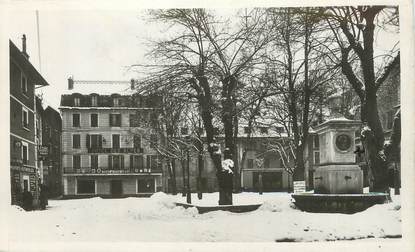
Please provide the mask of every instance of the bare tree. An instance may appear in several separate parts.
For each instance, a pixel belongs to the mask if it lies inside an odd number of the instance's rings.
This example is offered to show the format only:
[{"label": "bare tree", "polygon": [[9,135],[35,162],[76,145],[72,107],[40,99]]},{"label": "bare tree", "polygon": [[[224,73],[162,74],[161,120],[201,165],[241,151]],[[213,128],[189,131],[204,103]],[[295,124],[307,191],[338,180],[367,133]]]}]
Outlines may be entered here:
[{"label": "bare tree", "polygon": [[279,37],[281,42],[276,43],[274,53],[269,55],[269,68],[267,69],[268,81],[274,83],[274,88],[281,91],[279,96],[269,100],[276,106],[286,108],[286,113],[276,113],[277,118],[282,121],[288,117],[289,127],[281,122],[289,131],[293,138],[294,151],[295,155],[293,177],[294,180],[304,180],[305,176],[304,152],[308,139],[310,123],[313,120],[318,108],[322,103],[321,92],[336,76],[338,66],[334,60],[330,57],[332,49],[330,47],[331,39],[324,34],[321,17],[316,9],[306,8],[286,8],[282,9],[270,9],[274,17],[275,31]]},{"label": "bare tree", "polygon": [[360,100],[361,108],[361,120],[366,126],[362,132],[362,137],[369,168],[370,178],[369,182],[371,191],[383,192],[388,190],[388,179],[386,159],[384,152],[384,134],[378,113],[377,98],[376,94],[380,87],[388,77],[394,67],[398,66],[400,59],[399,48],[395,45],[387,55],[381,55],[381,57],[376,57],[374,50],[375,34],[377,30],[384,29],[387,24],[397,25],[398,19],[398,14],[395,7],[378,6],[359,6],[357,7],[334,7],[326,10],[326,19],[331,28],[341,52],[341,68],[342,72],[347,78]]}]

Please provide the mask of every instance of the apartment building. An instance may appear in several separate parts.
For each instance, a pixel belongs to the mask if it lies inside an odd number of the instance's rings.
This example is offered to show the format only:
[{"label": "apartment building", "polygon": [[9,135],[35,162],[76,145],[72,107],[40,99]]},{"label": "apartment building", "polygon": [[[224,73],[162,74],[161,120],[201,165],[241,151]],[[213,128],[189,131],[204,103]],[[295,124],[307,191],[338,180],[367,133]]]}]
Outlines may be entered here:
[{"label": "apartment building", "polygon": [[162,172],[162,165],[159,160],[155,146],[159,140],[159,135],[155,129],[159,112],[157,106],[161,99],[156,96],[142,96],[134,93],[133,85],[116,83],[74,84],[69,82],[68,93],[62,95],[60,109],[62,116],[62,168],[63,197],[87,197],[96,196],[109,197],[146,196],[163,189]]},{"label": "apartment building", "polygon": [[22,51],[20,51],[12,41],[9,41],[10,59],[10,155],[11,197],[11,204],[23,205],[22,194],[26,191],[32,194],[34,207],[38,206],[40,172],[38,166],[38,125],[37,127],[38,119],[35,95],[35,88],[49,85],[43,77],[29,61],[29,56],[26,51],[26,38],[23,34],[22,45]]}]

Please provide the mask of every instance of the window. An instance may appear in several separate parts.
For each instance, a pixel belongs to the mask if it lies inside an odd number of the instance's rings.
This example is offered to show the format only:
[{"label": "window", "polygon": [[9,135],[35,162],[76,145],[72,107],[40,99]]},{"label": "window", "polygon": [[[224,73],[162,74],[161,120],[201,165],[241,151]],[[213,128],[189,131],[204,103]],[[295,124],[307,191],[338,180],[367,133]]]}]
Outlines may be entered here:
[{"label": "window", "polygon": [[95,180],[89,179],[80,179],[78,180],[77,181],[77,193],[82,194],[95,194]]},{"label": "window", "polygon": [[130,127],[139,127],[140,125],[140,118],[139,114],[130,114],[129,117],[129,121]]},{"label": "window", "polygon": [[285,129],[284,131],[284,127],[278,126],[276,128],[277,133],[282,134],[280,133],[284,133]]},{"label": "window", "polygon": [[318,165],[320,162],[320,156],[318,151],[315,151],[314,154],[314,165]]},{"label": "window", "polygon": [[117,170],[119,169],[123,169],[124,167],[124,156],[122,155],[109,155],[108,158],[108,168],[111,169]]},{"label": "window", "polygon": [[72,123],[73,127],[80,127],[80,114],[72,114],[72,119],[73,125]]},{"label": "window", "polygon": [[260,127],[260,132],[263,134],[268,134],[268,127]]},{"label": "window", "polygon": [[29,121],[29,114],[27,109],[23,107],[22,110],[22,126],[27,129],[30,127],[28,125]]},{"label": "window", "polygon": [[139,155],[133,155],[135,156],[130,156],[130,168],[133,169],[143,169],[144,167],[144,163],[143,156]]},{"label": "window", "polygon": [[244,133],[247,134],[251,133],[251,129],[248,127],[244,127]]},{"label": "window", "polygon": [[80,169],[81,167],[81,159],[80,155],[74,155],[73,158],[73,168],[76,169]]},{"label": "window", "polygon": [[150,147],[152,148],[156,147],[158,143],[158,139],[156,134],[151,134],[150,137]]},{"label": "window", "polygon": [[93,169],[97,169],[98,167],[98,155],[91,155],[90,158],[91,168]]},{"label": "window", "polygon": [[121,127],[121,114],[110,114],[110,118],[109,119],[111,128],[112,127]]},{"label": "window", "polygon": [[120,106],[121,105],[120,98],[113,98],[113,106],[116,107]]},{"label": "window", "polygon": [[141,148],[141,136],[135,135],[134,136],[133,144],[134,148]]},{"label": "window", "polygon": [[22,73],[21,76],[21,87],[23,94],[27,95],[28,91],[28,88],[26,76]]},{"label": "window", "polygon": [[153,170],[157,169],[158,165],[158,159],[157,155],[147,155],[147,169],[153,169]]},{"label": "window", "polygon": [[319,139],[318,135],[315,135],[313,138],[313,147],[315,148],[319,148]]},{"label": "window", "polygon": [[264,158],[264,168],[270,168],[270,159],[268,158]]},{"label": "window", "polygon": [[28,143],[24,142],[22,142],[22,160],[23,164],[27,165],[28,163],[29,156],[28,155]]},{"label": "window", "polygon": [[30,191],[30,177],[27,175],[23,175],[23,190],[26,191]]},{"label": "window", "polygon": [[86,143],[87,148],[97,149],[102,147],[102,136],[100,135],[94,134],[92,135],[87,135],[87,145]]},{"label": "window", "polygon": [[247,159],[247,168],[249,169],[253,169],[254,167],[254,160],[252,159]]},{"label": "window", "polygon": [[80,98],[79,97],[75,97],[74,100],[74,106],[79,107],[80,105]]},{"label": "window", "polygon": [[112,135],[112,148],[117,149],[121,148],[120,147],[120,135],[116,134]]},{"label": "window", "polygon": [[186,127],[182,127],[181,130],[181,135],[188,135],[189,133],[188,132],[188,128]]},{"label": "window", "polygon": [[98,106],[98,97],[96,95],[92,95],[94,96],[91,96],[91,106]]},{"label": "window", "polygon": [[91,127],[98,127],[98,114],[92,114],[91,113],[90,118]]},{"label": "window", "polygon": [[73,144],[72,145],[73,149],[80,149],[80,136],[79,134],[75,134],[71,137],[73,137],[72,142]]}]

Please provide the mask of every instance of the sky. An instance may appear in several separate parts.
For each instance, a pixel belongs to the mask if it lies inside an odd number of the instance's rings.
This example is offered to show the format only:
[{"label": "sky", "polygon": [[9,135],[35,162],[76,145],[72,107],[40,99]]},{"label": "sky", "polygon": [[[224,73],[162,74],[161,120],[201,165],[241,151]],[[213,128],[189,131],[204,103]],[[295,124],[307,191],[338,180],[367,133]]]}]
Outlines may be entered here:
[{"label": "sky", "polygon": [[36,11],[19,11],[9,13],[11,17],[16,16],[22,17],[10,23],[9,32],[11,40],[21,49],[21,40],[22,34],[26,34],[27,40],[27,51],[33,64],[48,82],[50,86],[39,89],[39,93],[43,91],[45,103],[55,108],[59,107],[60,96],[67,88],[67,79],[71,75],[77,80],[120,80],[127,81],[136,76],[134,72],[128,71],[127,67],[133,64],[145,61],[144,55],[147,49],[143,44],[149,38],[154,38],[154,29],[144,20],[144,11],[53,11],[39,11],[39,22],[41,69],[39,64],[38,41],[36,27]]},{"label": "sky", "polygon": [[[60,95],[67,90],[67,78],[72,75],[75,80],[118,80],[127,81],[133,78],[137,78],[137,74],[127,68],[132,64],[148,62],[144,55],[149,49],[146,45],[147,39],[156,39],[168,34],[163,26],[147,22],[145,10],[130,11],[122,10],[117,11],[111,10],[39,10],[39,30],[41,67],[39,63],[38,41],[36,25],[36,12],[32,10],[11,10],[8,17],[14,17],[9,26],[9,37],[20,49],[22,33],[27,35],[27,49],[31,62],[45,78],[51,86],[39,88],[38,93],[43,93],[44,103],[55,108],[59,107]],[[394,34],[379,33],[377,38],[376,47],[390,49],[398,39],[398,35]],[[222,9],[219,13],[223,15],[230,11]]]}]

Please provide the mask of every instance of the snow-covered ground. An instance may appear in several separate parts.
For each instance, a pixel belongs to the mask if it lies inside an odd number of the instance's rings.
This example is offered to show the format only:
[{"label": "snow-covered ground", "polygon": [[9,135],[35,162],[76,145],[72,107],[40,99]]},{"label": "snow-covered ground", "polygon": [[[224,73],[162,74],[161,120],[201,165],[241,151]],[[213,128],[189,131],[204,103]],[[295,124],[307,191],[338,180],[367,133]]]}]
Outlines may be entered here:
[{"label": "snow-covered ground", "polygon": [[[176,207],[174,201],[180,201],[185,202],[185,198],[180,195],[175,196],[157,193],[150,198],[104,199],[98,198],[66,200],[50,200],[48,209],[44,211],[38,211],[26,212],[15,206],[10,206],[9,221],[9,242],[31,242],[104,241],[108,242],[117,241],[129,242],[146,241],[158,242],[162,241],[207,242],[219,241],[248,242],[301,241],[318,241],[347,240],[371,238],[400,237],[401,231],[400,196],[393,196],[391,204],[376,205],[363,212],[350,215],[342,214],[306,213],[292,207],[290,193],[265,193],[261,195],[254,193],[234,194],[234,203],[245,204],[261,202],[265,203],[258,210],[246,213],[232,213],[221,211],[199,214],[195,208],[188,208]],[[196,194],[192,194],[193,203],[198,203],[202,205],[214,205],[218,199],[218,193],[205,194],[203,196],[203,202],[198,202]]]}]

